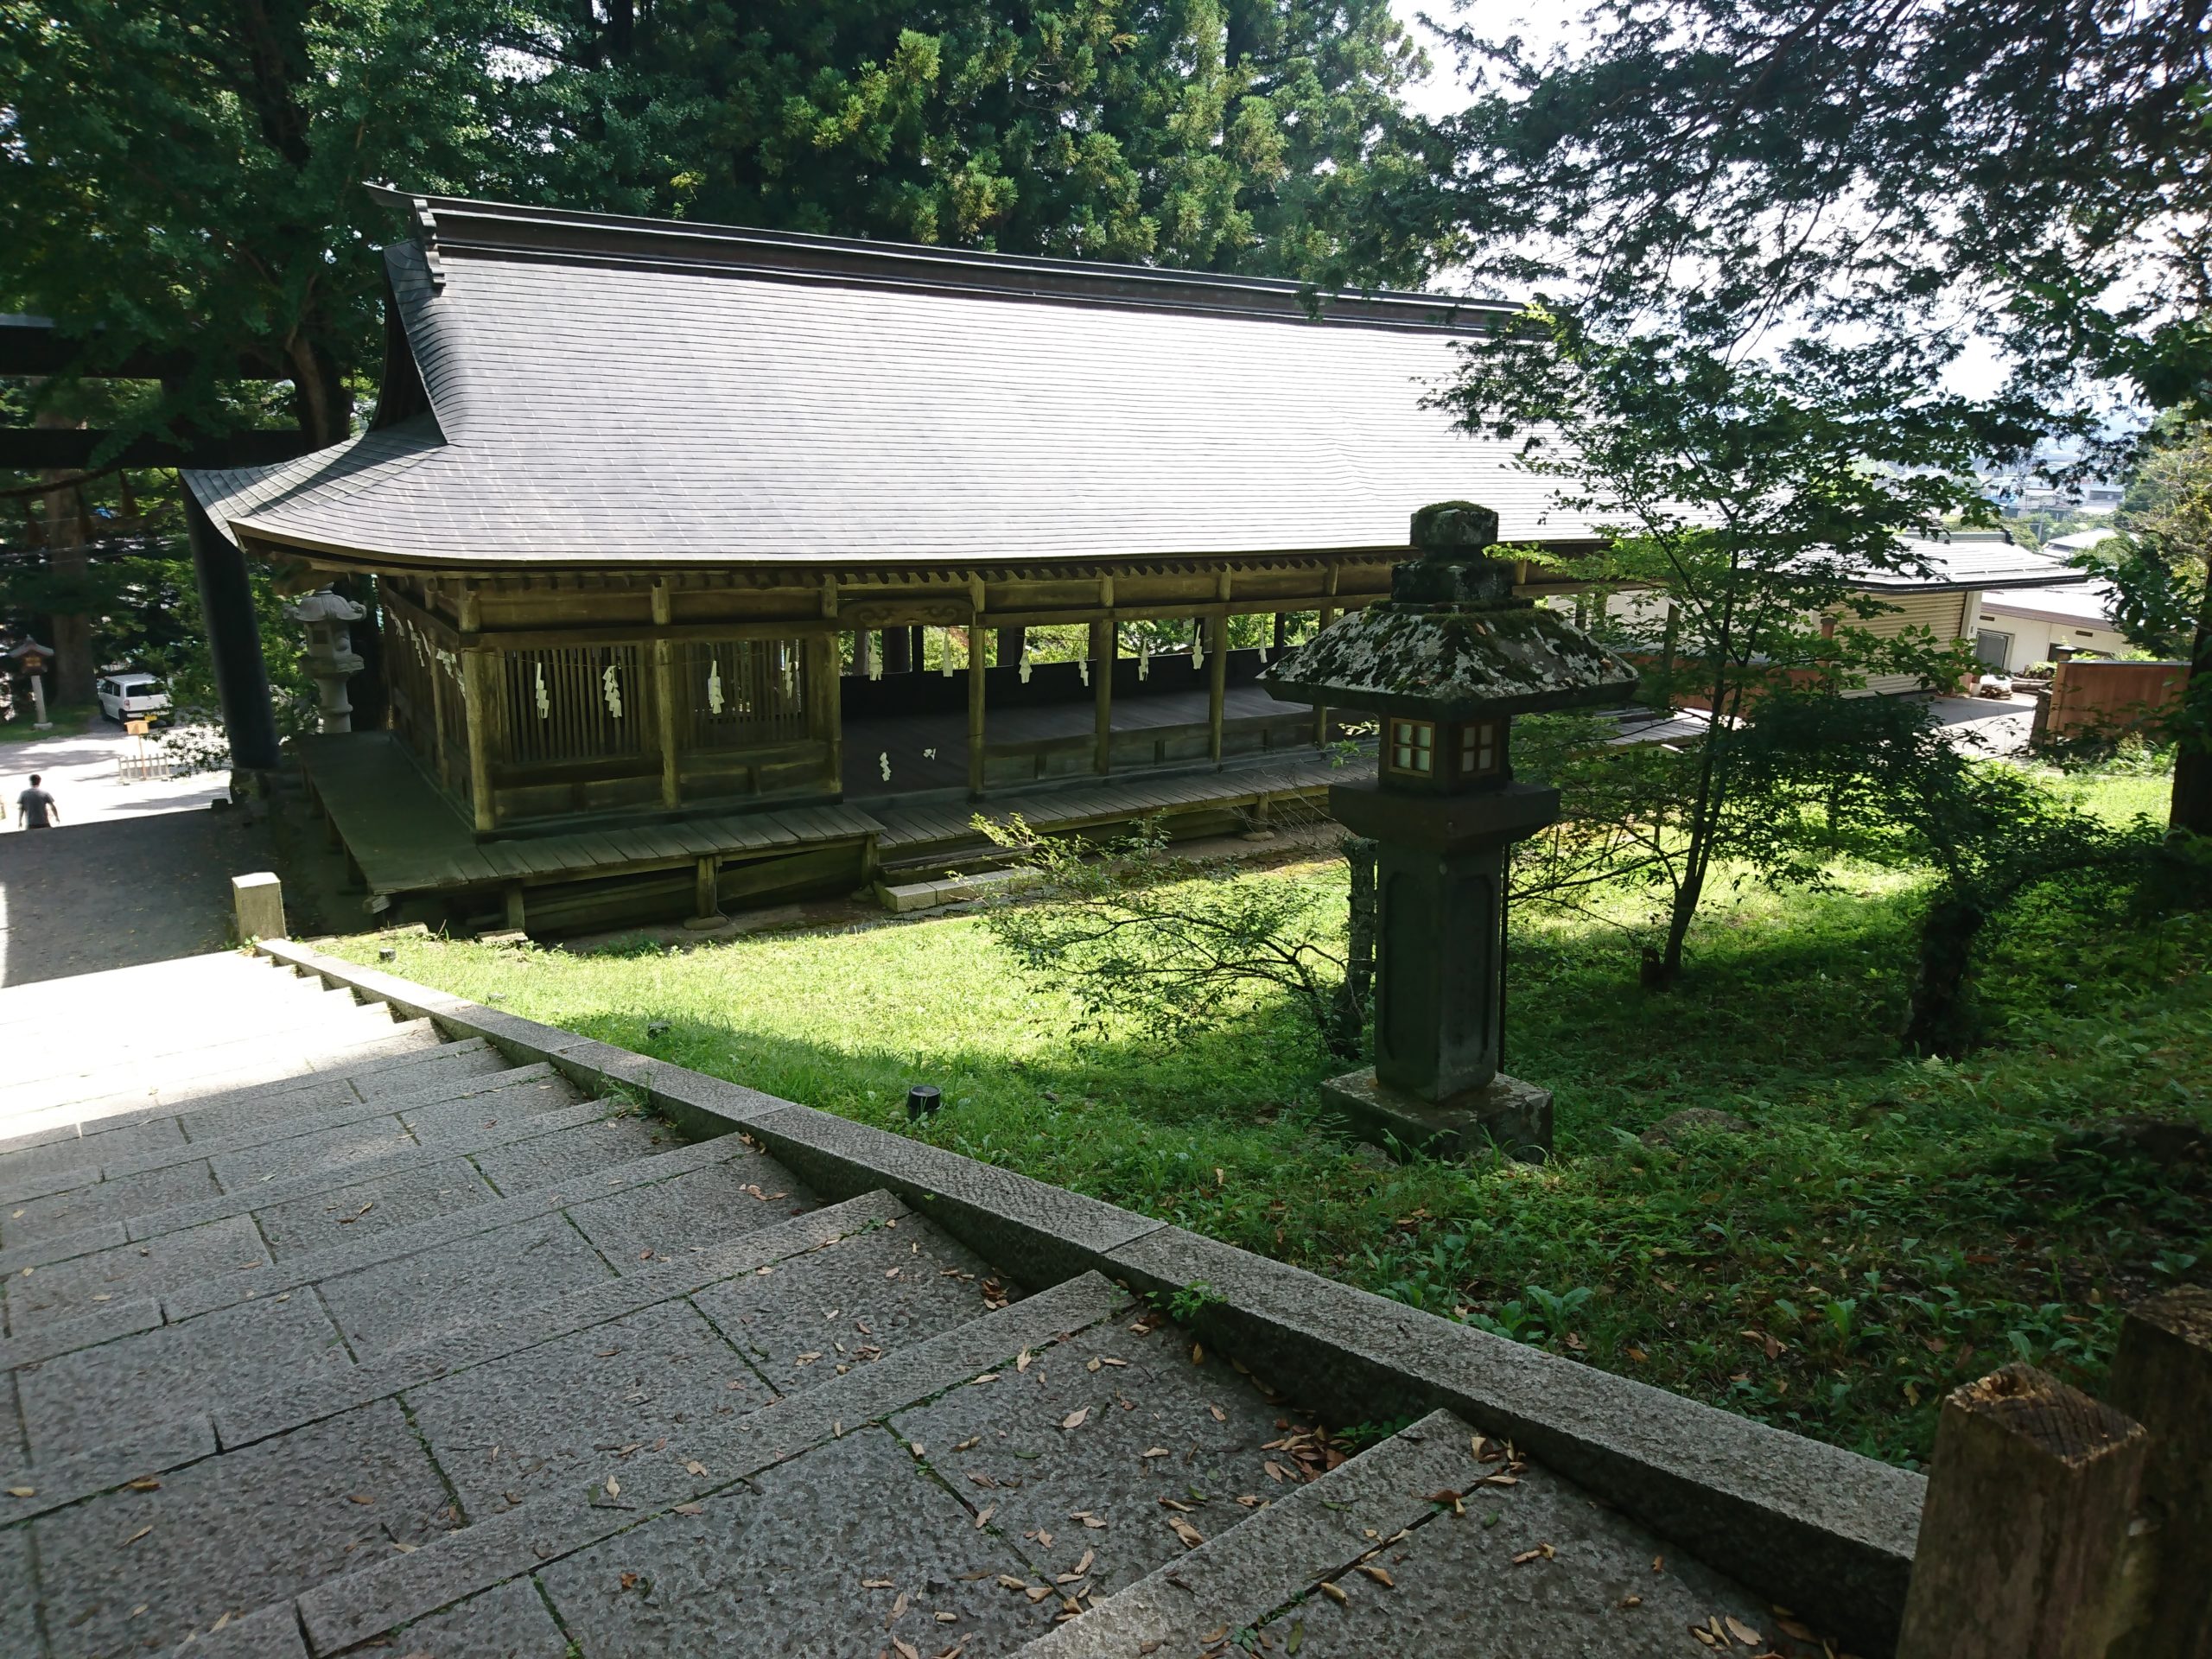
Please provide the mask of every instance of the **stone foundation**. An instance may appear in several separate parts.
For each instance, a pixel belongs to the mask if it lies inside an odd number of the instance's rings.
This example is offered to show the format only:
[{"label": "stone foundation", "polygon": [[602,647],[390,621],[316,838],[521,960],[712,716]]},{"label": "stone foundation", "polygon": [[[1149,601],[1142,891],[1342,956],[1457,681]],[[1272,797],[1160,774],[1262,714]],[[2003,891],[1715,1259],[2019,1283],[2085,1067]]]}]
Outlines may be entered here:
[{"label": "stone foundation", "polygon": [[1522,1162],[1548,1161],[1553,1144],[1553,1097],[1550,1091],[1501,1073],[1485,1088],[1467,1091],[1440,1103],[1432,1103],[1381,1082],[1371,1067],[1330,1079],[1321,1086],[1324,1103],[1344,1115],[1357,1137],[1386,1146],[1392,1141],[1438,1156],[1456,1157],[1495,1144]]}]

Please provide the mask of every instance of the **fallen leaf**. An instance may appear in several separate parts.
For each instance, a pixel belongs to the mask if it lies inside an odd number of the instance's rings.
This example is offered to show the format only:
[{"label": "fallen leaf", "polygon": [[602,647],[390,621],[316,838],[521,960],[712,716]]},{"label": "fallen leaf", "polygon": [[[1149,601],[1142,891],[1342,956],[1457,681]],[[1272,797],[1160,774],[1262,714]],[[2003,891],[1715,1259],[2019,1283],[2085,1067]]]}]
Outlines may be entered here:
[{"label": "fallen leaf", "polygon": [[1079,1427],[1085,1421],[1091,1408],[1086,1406],[1071,1412],[1061,1420],[1059,1426],[1063,1430],[1071,1430]]},{"label": "fallen leaf", "polygon": [[894,1581],[888,1579],[866,1579],[861,1581],[863,1588],[889,1588],[894,1586]]},{"label": "fallen leaf", "polygon": [[620,1573],[619,1582],[620,1590],[626,1592],[634,1588],[639,1581],[639,1576],[636,1573],[626,1571]]},{"label": "fallen leaf", "polygon": [[1094,1357],[1087,1362],[1085,1368],[1087,1371],[1094,1373],[1100,1370],[1102,1362],[1099,1358]]},{"label": "fallen leaf", "polygon": [[153,1529],[150,1525],[141,1529],[123,1541],[126,1545],[131,1544],[149,1535]]},{"label": "fallen leaf", "polygon": [[1180,1512],[1187,1513],[1192,1511],[1194,1506],[1172,1497],[1163,1496],[1158,1499],[1159,1504],[1162,1507]]},{"label": "fallen leaf", "polygon": [[687,1461],[683,1466],[686,1472],[698,1478],[709,1478],[709,1471],[702,1464],[695,1459]]},{"label": "fallen leaf", "polygon": [[955,1445],[951,1450],[957,1453],[972,1449],[980,1443],[981,1436],[976,1436]]},{"label": "fallen leaf", "polygon": [[1624,1609],[1630,1609],[1641,1606],[1643,1599],[1639,1596],[1631,1594],[1623,1597],[1617,1605]]},{"label": "fallen leaf", "polygon": [[997,1380],[1000,1374],[996,1372],[987,1372],[976,1376],[971,1382],[971,1386],[982,1385]]},{"label": "fallen leaf", "polygon": [[1535,1547],[1514,1555],[1511,1559],[1512,1564],[1516,1566],[1524,1564],[1541,1559],[1548,1560],[1554,1558],[1554,1548],[1550,1543],[1541,1543]]},{"label": "fallen leaf", "polygon": [[1394,1587],[1394,1581],[1388,1571],[1378,1565],[1362,1563],[1357,1569],[1374,1580],[1387,1587]]},{"label": "fallen leaf", "polygon": [[912,1644],[900,1638],[894,1637],[891,1639],[893,1646],[902,1659],[920,1659],[918,1650]]},{"label": "fallen leaf", "polygon": [[675,1505],[672,1513],[688,1516],[696,1516],[703,1511],[703,1504],[695,1502]]},{"label": "fallen leaf", "polygon": [[1049,1586],[1030,1586],[1026,1592],[1028,1599],[1033,1603],[1040,1601],[1053,1593]]},{"label": "fallen leaf", "polygon": [[1662,1573],[1664,1567],[1664,1555],[1655,1555],[1651,1561],[1650,1571],[1655,1573]]},{"label": "fallen leaf", "polygon": [[1026,1372],[1034,1359],[1031,1351],[1025,1347],[1018,1355],[1016,1364],[1017,1372]]},{"label": "fallen leaf", "polygon": [[161,1485],[160,1479],[150,1477],[143,1477],[127,1483],[129,1490],[142,1491],[157,1491]]},{"label": "fallen leaf", "polygon": [[22,1498],[29,1498],[35,1496],[35,1487],[25,1485],[10,1487],[6,1490],[9,1496]]},{"label": "fallen leaf", "polygon": [[1005,1574],[1000,1574],[995,1581],[1002,1587],[1015,1590],[1026,1590],[1029,1587],[1024,1580]]},{"label": "fallen leaf", "polygon": [[1141,1459],[1147,1459],[1156,1457],[1166,1458],[1173,1455],[1167,1448],[1155,1446],[1141,1452]]},{"label": "fallen leaf", "polygon": [[1322,1593],[1340,1605],[1347,1603],[1350,1599],[1348,1593],[1333,1581],[1322,1580],[1318,1586]]},{"label": "fallen leaf", "polygon": [[1783,1617],[1777,1619],[1782,1631],[1795,1640],[1809,1643],[1817,1640],[1814,1630],[1791,1618]]},{"label": "fallen leaf", "polygon": [[995,1512],[995,1505],[987,1506],[977,1514],[974,1524],[976,1529],[982,1530]]},{"label": "fallen leaf", "polygon": [[886,1621],[887,1626],[902,1615],[912,1603],[910,1592],[901,1591],[895,1599]]},{"label": "fallen leaf", "polygon": [[1717,1649],[1723,1645],[1723,1639],[1713,1636],[1701,1625],[1694,1624],[1688,1627],[1689,1632],[1707,1648]]},{"label": "fallen leaf", "polygon": [[1762,1645],[1764,1639],[1759,1632],[1730,1615],[1725,1620],[1726,1630],[1737,1641],[1748,1646],[1756,1647]]},{"label": "fallen leaf", "polygon": [[[604,1484],[604,1491],[607,1496],[611,1497],[619,1497],[621,1490],[618,1480],[612,1474],[606,1478]],[[368,1500],[356,1499],[364,1502]]]},{"label": "fallen leaf", "polygon": [[[370,1505],[375,1502],[372,1495],[359,1494],[348,1494],[349,1501],[357,1505]],[[609,1487],[611,1492],[613,1484],[610,1479]]]},{"label": "fallen leaf", "polygon": [[1167,1524],[1186,1548],[1195,1548],[1205,1541],[1204,1536],[1190,1523],[1179,1516],[1170,1514]]}]

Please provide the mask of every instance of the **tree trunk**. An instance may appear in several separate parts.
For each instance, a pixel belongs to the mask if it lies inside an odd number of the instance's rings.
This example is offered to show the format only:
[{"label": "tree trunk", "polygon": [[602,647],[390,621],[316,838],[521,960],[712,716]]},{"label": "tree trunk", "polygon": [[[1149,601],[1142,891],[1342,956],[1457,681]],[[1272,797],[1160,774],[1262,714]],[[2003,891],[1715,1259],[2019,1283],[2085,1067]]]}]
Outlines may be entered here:
[{"label": "tree trunk", "polygon": [[1338,1058],[1357,1060],[1371,1000],[1376,924],[1376,842],[1369,838],[1348,837],[1342,843],[1350,868],[1349,926],[1345,976],[1336,998],[1333,1028],[1329,1037],[1330,1052]]},{"label": "tree trunk", "polygon": [[2208,569],[2204,594],[2201,601],[2190,657],[2191,669],[2178,719],[2178,742],[2170,809],[2170,828],[2212,837],[2212,569]]},{"label": "tree trunk", "polygon": [[1981,897],[1953,891],[1934,900],[1923,924],[1918,962],[1904,1043],[1909,1052],[1949,1057],[1963,1052],[1971,1042],[1971,1022],[1967,999],[1973,949],[1990,914]]},{"label": "tree trunk", "polygon": [[[73,475],[67,472],[42,471],[39,481],[59,486],[43,497],[42,530],[49,575],[58,590],[81,589],[90,577],[84,504],[79,486],[59,481]],[[90,620],[82,609],[53,611],[46,620],[55,658],[45,688],[49,705],[79,706],[91,701],[96,670]],[[75,429],[84,423],[43,409],[35,416],[35,426],[50,429]]]}]

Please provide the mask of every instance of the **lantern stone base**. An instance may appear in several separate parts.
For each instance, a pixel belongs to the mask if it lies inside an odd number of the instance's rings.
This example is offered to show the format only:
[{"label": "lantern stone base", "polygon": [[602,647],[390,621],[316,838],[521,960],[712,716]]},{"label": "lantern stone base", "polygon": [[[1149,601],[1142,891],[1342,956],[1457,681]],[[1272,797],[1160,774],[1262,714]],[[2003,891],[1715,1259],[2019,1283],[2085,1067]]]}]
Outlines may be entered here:
[{"label": "lantern stone base", "polygon": [[1371,1067],[1328,1080],[1320,1086],[1324,1103],[1344,1116],[1357,1137],[1386,1147],[1391,1141],[1438,1156],[1456,1157],[1494,1144],[1521,1162],[1547,1162],[1553,1145],[1553,1098],[1552,1092],[1502,1073],[1487,1086],[1433,1103],[1381,1082]]}]

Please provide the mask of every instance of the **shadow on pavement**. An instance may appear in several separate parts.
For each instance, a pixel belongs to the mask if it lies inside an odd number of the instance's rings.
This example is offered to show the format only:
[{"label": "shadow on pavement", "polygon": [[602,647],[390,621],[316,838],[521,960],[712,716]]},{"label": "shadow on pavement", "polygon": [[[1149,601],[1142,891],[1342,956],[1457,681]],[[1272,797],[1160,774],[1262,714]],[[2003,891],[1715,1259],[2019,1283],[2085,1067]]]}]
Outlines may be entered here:
[{"label": "shadow on pavement", "polygon": [[242,811],[168,811],[139,819],[0,834],[0,988],[138,964],[219,949],[229,943],[229,880],[234,874],[272,868],[271,842],[265,826]]}]

